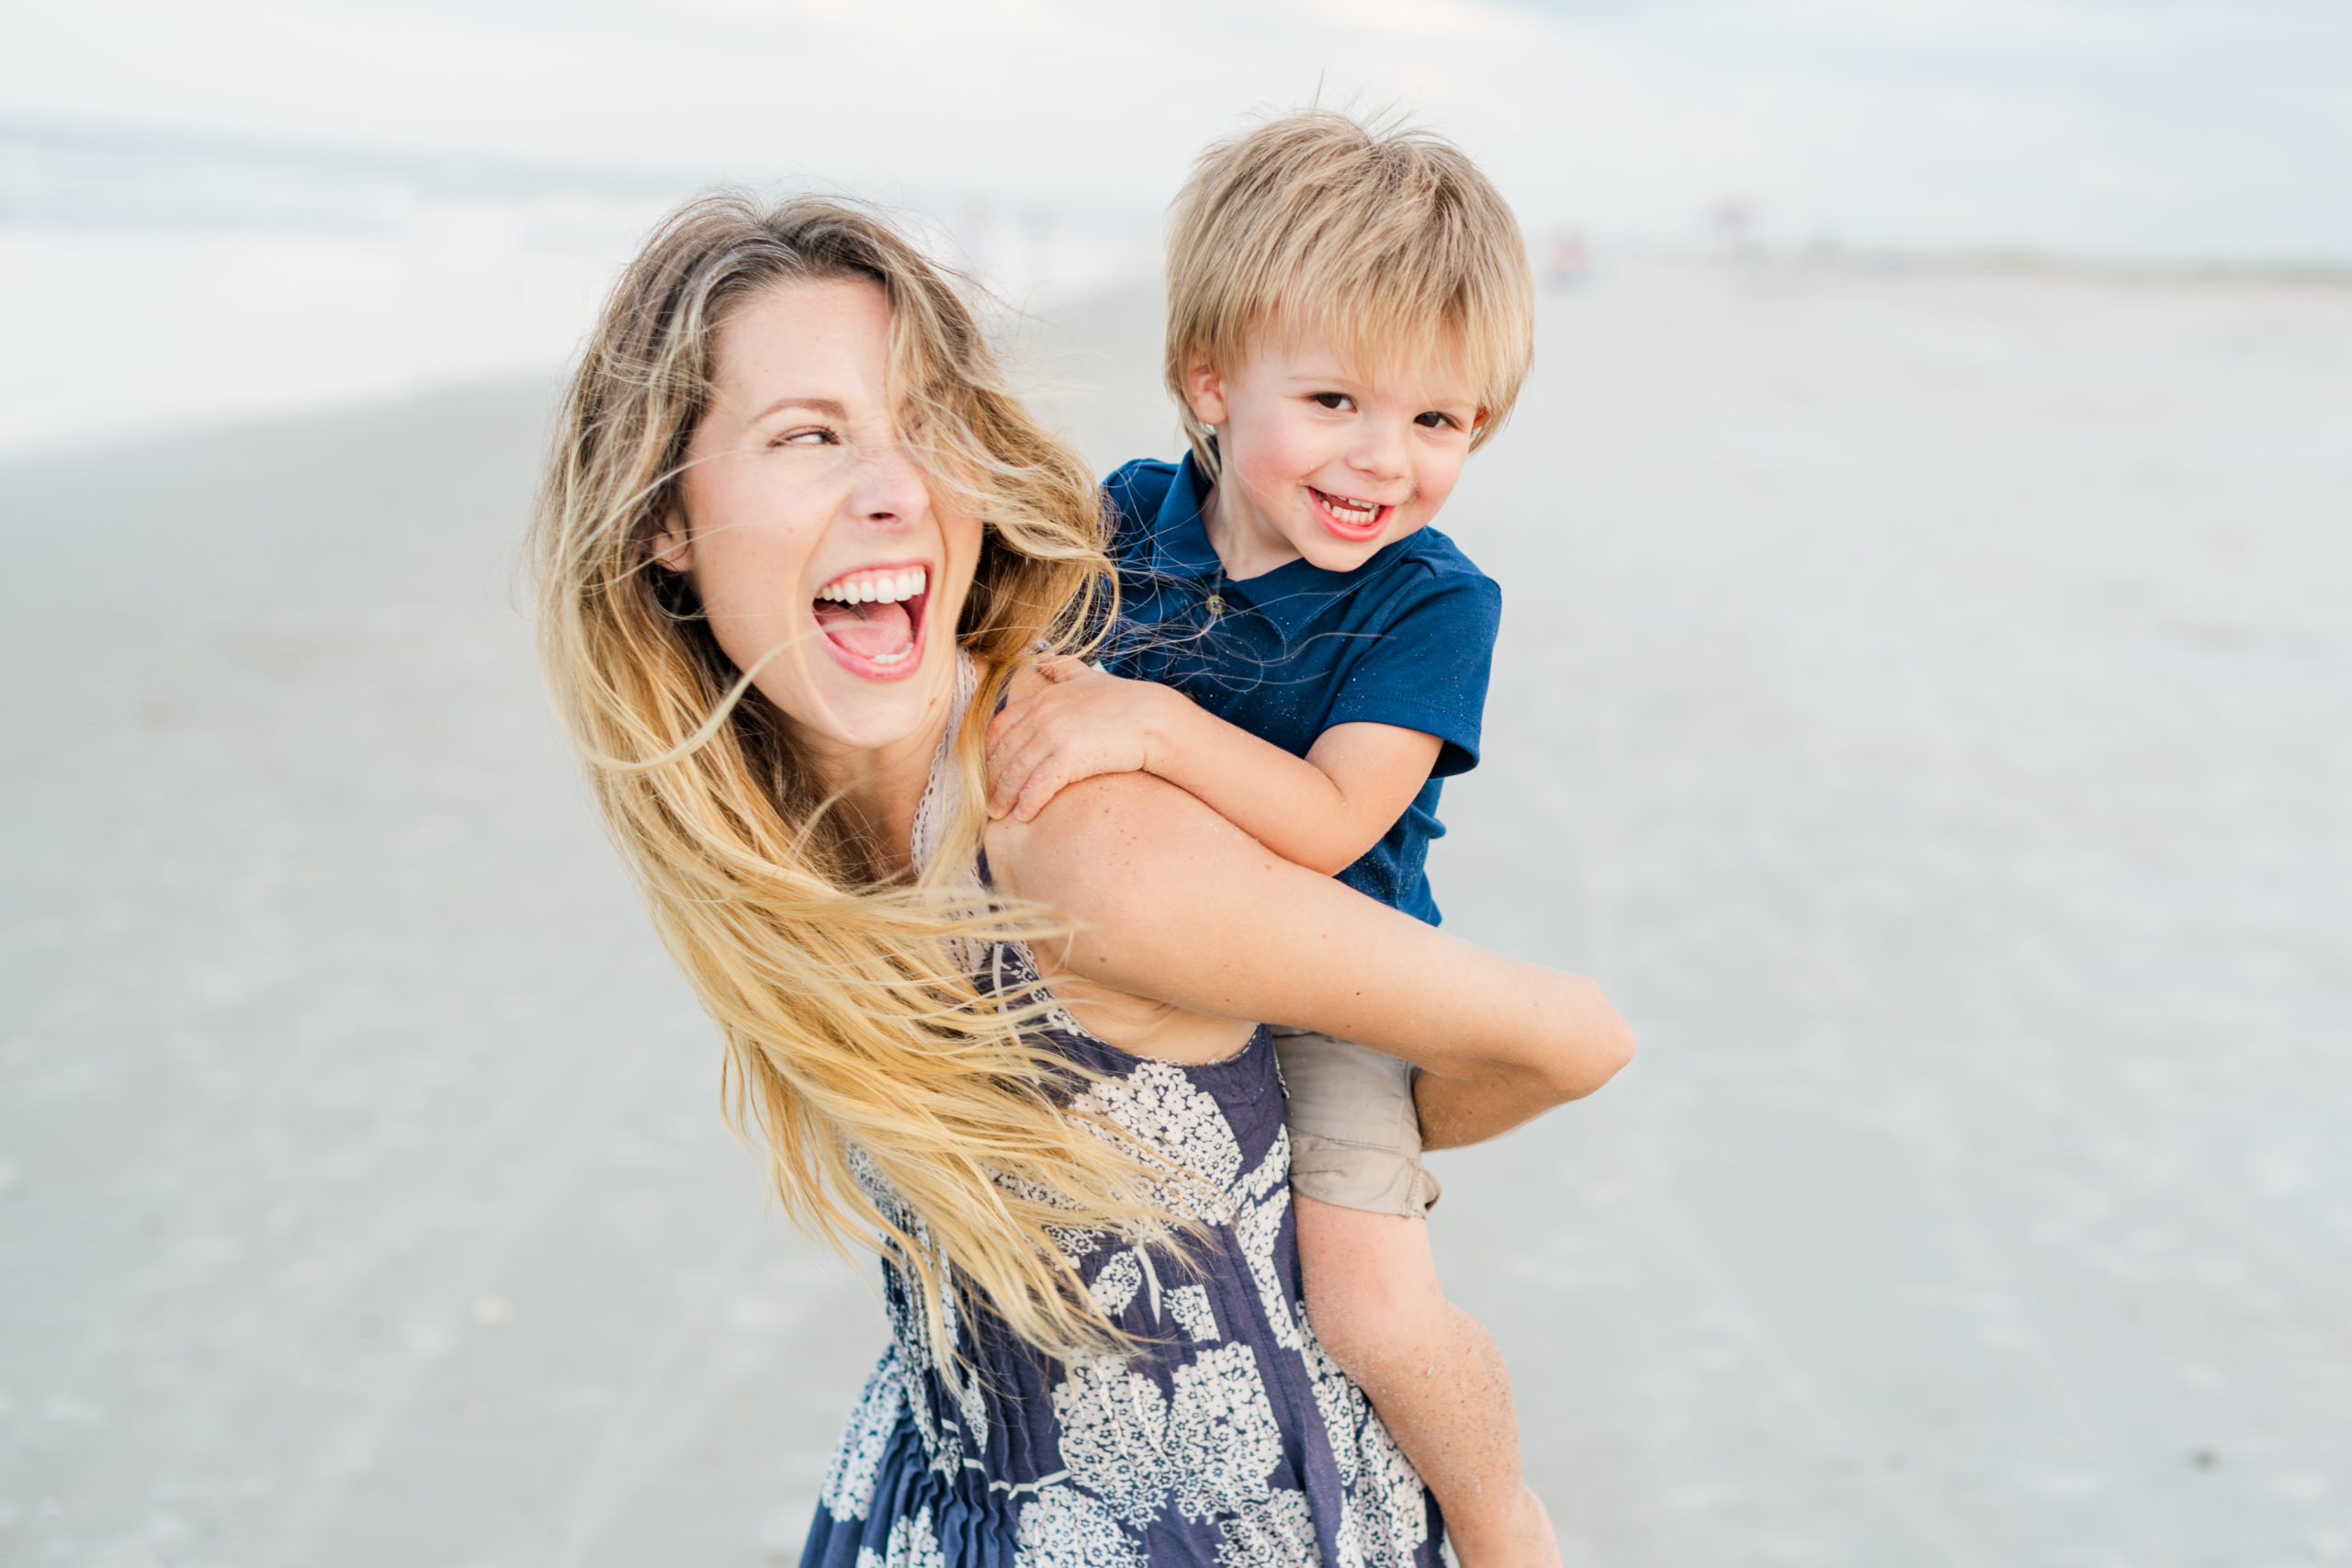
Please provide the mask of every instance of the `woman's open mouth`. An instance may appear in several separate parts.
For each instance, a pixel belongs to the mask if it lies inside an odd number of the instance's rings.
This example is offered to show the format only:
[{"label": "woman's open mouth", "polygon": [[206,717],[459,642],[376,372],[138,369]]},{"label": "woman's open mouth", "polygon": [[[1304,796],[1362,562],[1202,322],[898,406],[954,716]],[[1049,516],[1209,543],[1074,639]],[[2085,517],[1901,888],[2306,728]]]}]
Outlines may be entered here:
[{"label": "woman's open mouth", "polygon": [[928,592],[928,568],[919,563],[863,568],[832,580],[819,590],[811,605],[817,624],[836,660],[853,672],[868,679],[898,679],[912,673],[921,664]]},{"label": "woman's open mouth", "polygon": [[1377,536],[1389,522],[1396,509],[1391,505],[1339,496],[1308,486],[1317,517],[1329,532],[1353,544]]}]

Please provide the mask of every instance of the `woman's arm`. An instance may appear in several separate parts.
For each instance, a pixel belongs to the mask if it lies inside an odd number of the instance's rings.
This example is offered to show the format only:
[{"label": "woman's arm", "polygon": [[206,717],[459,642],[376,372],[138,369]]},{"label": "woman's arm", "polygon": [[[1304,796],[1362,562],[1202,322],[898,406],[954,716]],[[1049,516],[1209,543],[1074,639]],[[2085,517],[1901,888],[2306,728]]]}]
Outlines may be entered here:
[{"label": "woman's arm", "polygon": [[1084,778],[1129,770],[1149,773],[1182,787],[1283,858],[1327,875],[1344,870],[1379,842],[1428,781],[1444,743],[1436,736],[1385,723],[1346,722],[1324,730],[1303,759],[1210,713],[1173,688],[1106,673],[1069,658],[1032,665],[1014,680],[1011,698],[989,725],[990,814],[1031,819],[1064,787]]},{"label": "woman's arm", "polygon": [[1418,1094],[1427,1142],[1437,1147],[1485,1138],[1602,1086],[1632,1055],[1633,1037],[1591,981],[1484,952],[1281,858],[1177,787],[1143,773],[1091,778],[1063,790],[1034,822],[995,821],[987,833],[991,869],[1005,890],[1068,911],[1084,930],[1040,962],[1086,985],[1200,1015],[1312,1028],[1373,1045],[1419,1064],[1428,1073]]}]

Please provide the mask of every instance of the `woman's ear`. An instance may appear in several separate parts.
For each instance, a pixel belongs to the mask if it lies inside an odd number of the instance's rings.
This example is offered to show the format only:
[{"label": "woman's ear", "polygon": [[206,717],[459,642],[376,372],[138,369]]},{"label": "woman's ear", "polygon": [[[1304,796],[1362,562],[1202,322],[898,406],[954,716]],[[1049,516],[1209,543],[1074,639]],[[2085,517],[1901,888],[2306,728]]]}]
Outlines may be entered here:
[{"label": "woman's ear", "polygon": [[657,565],[675,573],[684,573],[691,569],[691,537],[688,526],[682,513],[673,507],[662,513],[657,530],[649,541],[649,557]]},{"label": "woman's ear", "polygon": [[1185,376],[1185,388],[1188,403],[1196,419],[1204,425],[1217,427],[1227,423],[1228,412],[1221,375],[1201,356],[1189,361]]}]

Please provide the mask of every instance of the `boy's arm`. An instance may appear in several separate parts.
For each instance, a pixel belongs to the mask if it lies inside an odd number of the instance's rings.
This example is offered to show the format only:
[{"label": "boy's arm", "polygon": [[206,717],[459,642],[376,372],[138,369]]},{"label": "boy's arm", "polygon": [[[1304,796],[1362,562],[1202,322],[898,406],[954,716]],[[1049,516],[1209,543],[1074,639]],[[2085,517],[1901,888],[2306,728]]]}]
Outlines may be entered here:
[{"label": "boy's arm", "polygon": [[1323,732],[1304,760],[1208,713],[1170,687],[1114,676],[1070,660],[1056,660],[1016,680],[1012,697],[991,723],[989,737],[990,816],[1028,822],[1066,785],[1104,773],[1146,771],[1186,790],[1283,859],[1323,874],[1335,874],[1367,852],[1402,815],[1435,767],[1442,743],[1438,737],[1388,724],[1344,722]]}]

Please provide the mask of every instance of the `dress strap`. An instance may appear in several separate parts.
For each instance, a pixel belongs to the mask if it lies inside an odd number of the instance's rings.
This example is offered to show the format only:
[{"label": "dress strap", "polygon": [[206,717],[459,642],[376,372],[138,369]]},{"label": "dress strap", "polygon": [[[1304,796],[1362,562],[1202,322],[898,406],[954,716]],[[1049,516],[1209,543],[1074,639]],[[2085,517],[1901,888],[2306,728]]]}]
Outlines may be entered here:
[{"label": "dress strap", "polygon": [[962,803],[962,779],[953,761],[955,744],[980,681],[978,661],[959,646],[956,651],[956,668],[950,716],[932,761],[928,783],[917,807],[912,829],[911,859],[918,874],[926,869],[937,853],[947,829]]}]

